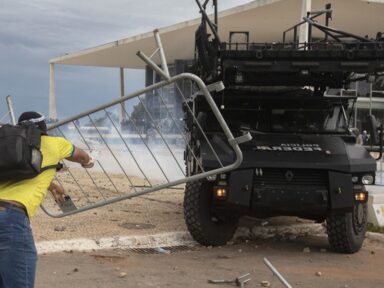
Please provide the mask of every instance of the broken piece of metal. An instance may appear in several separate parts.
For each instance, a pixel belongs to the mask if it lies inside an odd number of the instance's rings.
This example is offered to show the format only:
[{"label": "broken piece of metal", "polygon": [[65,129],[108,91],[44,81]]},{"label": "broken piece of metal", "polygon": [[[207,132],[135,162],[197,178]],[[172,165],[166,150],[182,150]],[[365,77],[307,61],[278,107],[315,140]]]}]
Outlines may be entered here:
[{"label": "broken piece of metal", "polygon": [[273,275],[277,277],[283,285],[287,288],[292,288],[292,287],[278,271],[269,261],[267,258],[263,258],[264,262],[268,268],[272,271]]},{"label": "broken piece of metal", "polygon": [[208,283],[215,284],[232,284],[232,283],[236,284],[237,287],[245,287],[245,284],[251,280],[250,275],[250,273],[247,273],[243,275],[236,278],[232,280],[208,280]]}]

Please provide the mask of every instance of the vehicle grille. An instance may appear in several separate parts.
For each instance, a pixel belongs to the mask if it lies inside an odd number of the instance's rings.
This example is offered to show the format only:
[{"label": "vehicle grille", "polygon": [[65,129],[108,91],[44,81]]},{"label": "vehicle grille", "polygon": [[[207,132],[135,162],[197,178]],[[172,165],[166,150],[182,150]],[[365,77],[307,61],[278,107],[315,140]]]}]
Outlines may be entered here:
[{"label": "vehicle grille", "polygon": [[257,168],[255,171],[254,184],[257,186],[278,186],[282,185],[287,186],[306,186],[310,185],[313,186],[317,186],[328,187],[328,171],[324,170],[318,170],[296,169],[280,169]]}]

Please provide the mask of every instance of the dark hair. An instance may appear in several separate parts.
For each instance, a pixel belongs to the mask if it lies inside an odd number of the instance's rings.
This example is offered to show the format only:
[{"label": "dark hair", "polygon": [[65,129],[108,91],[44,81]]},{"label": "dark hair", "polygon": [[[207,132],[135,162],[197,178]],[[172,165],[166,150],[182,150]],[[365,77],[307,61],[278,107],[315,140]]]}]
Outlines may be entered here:
[{"label": "dark hair", "polygon": [[36,126],[41,132],[42,134],[46,135],[47,133],[47,126],[46,124],[44,115],[41,114],[37,112],[32,111],[28,111],[21,114],[18,120],[18,124],[22,123],[20,122],[28,121],[33,122]]}]

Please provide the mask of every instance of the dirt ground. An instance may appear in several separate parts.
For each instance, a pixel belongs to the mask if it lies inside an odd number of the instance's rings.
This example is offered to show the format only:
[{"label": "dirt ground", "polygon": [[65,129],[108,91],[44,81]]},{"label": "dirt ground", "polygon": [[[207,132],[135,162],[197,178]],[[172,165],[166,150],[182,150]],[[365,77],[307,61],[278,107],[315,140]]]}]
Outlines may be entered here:
[{"label": "dirt ground", "polygon": [[[384,265],[384,247],[380,244],[366,240],[364,247],[360,252],[352,255],[337,254],[323,250],[329,248],[325,236],[300,238],[290,241],[275,240],[245,241],[232,245],[216,248],[196,247],[174,250],[169,254],[142,254],[138,251],[125,251],[119,250],[84,253],[78,252],[41,255],[39,259],[36,287],[41,288],[53,287],[58,288],[71,287],[86,288],[95,287],[205,287],[235,287],[235,284],[209,284],[207,279],[232,279],[249,272],[252,279],[245,287],[261,287],[261,281],[269,281],[272,287],[283,287],[263,262],[264,256],[270,261],[293,287],[313,287],[326,288],[330,287],[357,288],[384,287],[383,269]],[[304,248],[309,248],[310,252],[303,252]]]},{"label": "dirt ground", "polygon": [[[382,271],[384,266],[384,247],[382,243],[374,242],[367,239],[362,250],[354,255],[346,255],[329,252],[326,236],[284,237],[277,236],[266,240],[244,239],[236,240],[234,244],[216,248],[208,248],[199,246],[174,248],[165,250],[170,254],[160,253],[154,250],[119,250],[80,252],[71,251],[62,253],[39,255],[36,288],[54,288],[74,287],[79,288],[106,287],[231,287],[230,284],[209,284],[207,279],[232,279],[249,272],[252,279],[245,287],[259,287],[262,280],[270,281],[271,287],[283,287],[263,263],[264,256],[274,265],[293,287],[341,287],[346,288],[375,287],[384,287],[384,279]],[[158,232],[177,231],[185,231],[182,209],[182,190],[169,190],[137,199],[124,201],[116,204],[61,219],[52,219],[41,212],[33,219],[32,226],[37,241],[83,238],[96,238],[119,235],[150,235]],[[280,225],[283,219],[276,218],[268,220],[267,226]],[[307,221],[291,218],[289,222],[300,223]],[[246,218],[245,225],[253,227]]]},{"label": "dirt ground", "polygon": [[[160,253],[153,250],[119,250],[80,252],[71,251],[62,253],[39,255],[36,288],[54,288],[74,287],[78,288],[103,287],[213,287],[234,287],[234,284],[208,284],[208,279],[233,279],[249,272],[252,279],[245,287],[259,287],[262,280],[270,281],[270,287],[283,287],[263,262],[264,256],[274,265],[293,287],[330,287],[357,288],[384,287],[383,269],[384,265],[384,248],[382,243],[366,240],[362,251],[352,255],[345,255],[329,252],[326,236],[282,237],[277,236],[267,240],[247,239],[237,240],[234,244],[216,248],[209,248],[198,246],[173,248],[165,251],[171,253]],[[183,189],[170,189],[67,217],[58,219],[50,218],[41,211],[31,220],[36,242],[55,240],[85,238],[97,239],[104,237],[140,235],[149,235],[166,232],[185,231],[182,203],[183,197]],[[48,201],[47,207],[54,211],[57,207]],[[117,182],[124,189],[123,180]],[[293,218],[293,222],[304,222]],[[106,192],[112,190],[105,186]],[[268,225],[274,225],[273,219]]]},{"label": "dirt ground", "polygon": [[110,205],[62,218],[52,218],[48,216],[40,209],[32,219],[31,224],[34,235],[35,241],[43,241],[82,238],[92,238],[112,237],[116,235],[122,235],[126,236],[135,235],[146,235],[160,233],[164,232],[185,231],[186,229],[184,222],[182,205],[183,195],[183,189],[170,189],[133,199],[127,200]]}]

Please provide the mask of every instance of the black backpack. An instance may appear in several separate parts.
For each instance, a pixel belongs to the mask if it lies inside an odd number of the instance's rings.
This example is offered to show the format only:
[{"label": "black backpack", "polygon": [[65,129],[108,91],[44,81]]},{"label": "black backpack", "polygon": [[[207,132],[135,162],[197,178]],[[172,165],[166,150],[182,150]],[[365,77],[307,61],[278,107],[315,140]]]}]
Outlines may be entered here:
[{"label": "black backpack", "polygon": [[18,125],[13,125],[7,124],[0,126],[0,181],[19,180],[29,179],[33,178],[47,169],[60,168],[61,164],[47,166],[43,168],[41,167],[43,158],[40,150],[41,138],[41,133],[34,123],[27,121],[25,121]]}]

